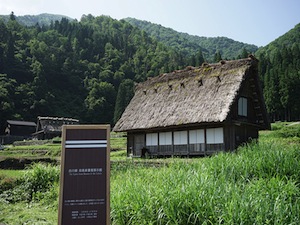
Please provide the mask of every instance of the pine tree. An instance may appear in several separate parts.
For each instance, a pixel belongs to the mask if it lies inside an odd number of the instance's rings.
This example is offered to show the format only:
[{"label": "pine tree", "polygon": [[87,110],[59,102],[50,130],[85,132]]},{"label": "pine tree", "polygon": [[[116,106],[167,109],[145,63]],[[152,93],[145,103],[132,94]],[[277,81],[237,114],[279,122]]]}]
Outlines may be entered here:
[{"label": "pine tree", "polygon": [[222,60],[222,57],[220,51],[217,51],[214,56],[214,62],[218,62]]},{"label": "pine tree", "polygon": [[11,21],[15,21],[16,19],[16,18],[13,11],[12,11],[10,15],[10,19]]},{"label": "pine tree", "polygon": [[119,119],[127,106],[129,103],[134,94],[133,87],[134,89],[134,82],[128,78],[121,83],[119,87],[117,96],[116,101],[114,115],[114,123],[116,123]]}]

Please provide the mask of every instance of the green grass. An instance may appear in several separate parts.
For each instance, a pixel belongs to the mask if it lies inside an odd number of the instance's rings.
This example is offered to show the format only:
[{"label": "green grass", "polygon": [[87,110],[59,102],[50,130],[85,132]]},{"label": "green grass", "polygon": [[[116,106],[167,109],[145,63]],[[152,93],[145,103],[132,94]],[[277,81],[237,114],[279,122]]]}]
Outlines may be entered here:
[{"label": "green grass", "polygon": [[0,216],[0,223],[11,225],[18,225],[22,224],[27,225],[52,225],[57,224],[57,207],[50,206],[36,202],[28,203],[22,202],[17,203],[13,204],[6,205],[8,204],[0,204],[0,211],[2,216]]},{"label": "green grass", "polygon": [[126,159],[127,155],[127,151],[125,150],[120,150],[118,151],[112,151],[110,155],[112,161],[113,160],[124,160],[125,157]]},{"label": "green grass", "polygon": [[112,151],[121,150],[126,150],[126,145],[127,141],[125,136],[124,133],[118,134],[114,133],[114,132],[111,133],[110,142],[110,146]]},{"label": "green grass", "polygon": [[38,145],[27,145],[15,146],[11,145],[6,148],[5,150],[1,151],[0,152],[0,159],[11,158],[15,158],[19,159],[24,158],[28,158],[32,159],[37,158],[55,158],[60,156],[61,148],[61,144],[52,144],[48,143],[50,144]]},{"label": "green grass", "polygon": [[[39,145],[33,144],[30,145],[31,142],[34,143],[34,141],[22,141],[17,143],[17,145],[12,145],[6,146],[5,150],[0,151],[0,159],[11,158],[35,158],[48,157],[52,158],[59,157],[61,152],[61,143],[58,142],[61,141],[57,138],[55,138],[48,143],[43,144]],[[110,142],[111,146],[111,150],[117,155],[124,157],[126,154],[126,152],[124,156],[124,152],[126,149],[126,137],[124,137],[124,134],[118,134],[112,133]]]},{"label": "green grass", "polygon": [[222,153],[210,158],[194,159],[189,160],[183,159],[175,159],[166,166],[155,168],[130,168],[112,177],[111,198],[113,224],[295,224],[299,223],[300,195],[299,187],[300,175],[299,155],[300,151],[299,147],[293,146],[280,146],[266,143],[252,144],[239,149],[238,153]]},{"label": "green grass", "polygon": [[[191,158],[145,159],[127,158],[125,150],[111,152],[111,225],[144,224],[184,224],[300,224],[300,151],[299,138],[296,131],[300,125],[277,124],[277,128],[272,131],[265,131],[260,133],[260,139],[258,143],[252,143],[239,148],[235,153],[220,153],[211,157],[201,158]],[[12,176],[17,183],[4,191],[0,191],[0,223],[10,224],[57,224],[58,184],[59,168],[54,166],[37,164],[20,174],[0,171],[7,178]],[[289,135],[282,136],[283,131]]]},{"label": "green grass", "polygon": [[14,178],[18,178],[24,174],[24,171],[22,170],[8,170],[0,169],[0,177],[7,177]]}]

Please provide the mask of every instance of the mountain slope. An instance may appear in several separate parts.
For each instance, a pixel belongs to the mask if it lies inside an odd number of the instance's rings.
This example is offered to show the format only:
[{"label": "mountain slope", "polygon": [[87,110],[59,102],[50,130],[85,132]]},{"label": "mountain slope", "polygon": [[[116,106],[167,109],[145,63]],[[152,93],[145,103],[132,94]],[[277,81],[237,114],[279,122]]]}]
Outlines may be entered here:
[{"label": "mountain slope", "polygon": [[90,15],[83,16],[80,22],[63,19],[52,26],[46,26],[41,29],[36,26],[24,26],[18,23],[12,15],[12,19],[5,23],[0,19],[0,134],[5,130],[1,128],[7,119],[33,121],[39,116],[69,117],[78,119],[84,123],[112,123],[118,119],[132,97],[134,89],[134,82],[141,82],[152,76],[186,67],[188,63],[183,55],[149,37],[146,33],[124,21],[120,21],[104,16],[94,17]]},{"label": "mountain slope", "polygon": [[271,55],[273,56],[275,52],[279,49],[286,48],[293,48],[300,43],[300,23],[299,23],[292,29],[283,35],[279,37],[267,45],[258,49],[257,54],[262,55],[262,54],[266,56],[267,55]]},{"label": "mountain slope", "polygon": [[260,61],[260,73],[262,76],[264,84],[264,95],[267,107],[273,121],[280,120],[285,120],[287,121],[300,119],[300,88],[299,90],[300,82],[300,23],[292,29],[266,46],[259,49],[256,54]]},{"label": "mountain slope", "polygon": [[224,37],[202,37],[191,35],[184,33],[178,32],[170,28],[167,28],[160,25],[145,21],[138,20],[133,18],[127,18],[123,20],[128,22],[132,25],[141,29],[167,46],[172,47],[184,52],[188,56],[194,55],[201,50],[206,60],[213,62],[214,56],[217,52],[221,53],[222,58],[226,59],[230,59],[239,58],[242,54],[244,49],[250,53],[254,53],[258,48],[257,46],[243,43]]},{"label": "mountain slope", "polygon": [[[37,24],[37,23],[42,26],[43,25],[50,25],[52,21],[61,21],[63,17],[71,21],[72,20],[74,20],[71,18],[66,16],[60,15],[51,14],[43,13],[44,14],[34,15],[29,15],[19,16],[15,16],[17,21],[21,24],[25,26],[33,26]],[[0,19],[1,18],[6,22],[9,20],[10,16],[8,15],[0,15]]]}]

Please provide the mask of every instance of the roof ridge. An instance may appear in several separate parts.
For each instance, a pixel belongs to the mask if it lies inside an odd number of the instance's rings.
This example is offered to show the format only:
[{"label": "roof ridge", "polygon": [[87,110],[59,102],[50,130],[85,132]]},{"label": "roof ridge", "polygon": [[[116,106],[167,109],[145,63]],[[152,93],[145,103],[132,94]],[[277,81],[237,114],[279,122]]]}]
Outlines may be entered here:
[{"label": "roof ridge", "polygon": [[218,77],[229,73],[225,73],[225,71],[230,71],[234,69],[241,68],[242,65],[249,66],[256,65],[258,60],[252,57],[242,59],[234,60],[222,60],[218,63],[211,63],[211,64],[204,62],[201,66],[195,67],[191,66],[187,66],[185,69],[177,70],[168,73],[164,73],[154,77],[149,77],[146,81],[136,84],[136,90],[140,88],[148,88],[153,85],[159,83],[168,83],[174,80],[181,80],[185,78],[200,76],[202,78],[208,77],[210,74],[212,78],[213,77]]}]

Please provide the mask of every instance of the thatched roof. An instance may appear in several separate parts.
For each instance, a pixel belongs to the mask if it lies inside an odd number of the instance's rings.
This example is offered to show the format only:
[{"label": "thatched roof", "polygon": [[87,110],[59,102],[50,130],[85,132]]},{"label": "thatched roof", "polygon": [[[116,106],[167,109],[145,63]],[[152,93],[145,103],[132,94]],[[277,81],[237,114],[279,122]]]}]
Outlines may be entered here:
[{"label": "thatched roof", "polygon": [[243,81],[249,73],[251,76],[254,70],[257,78],[257,61],[254,57],[245,59],[232,61],[223,61],[217,64],[205,64],[200,67],[188,67],[184,70],[178,71],[157,76],[137,85],[134,96],[121,117],[114,127],[114,131],[127,131],[169,127],[214,122],[224,122],[228,115]]},{"label": "thatched roof", "polygon": [[52,132],[61,132],[62,128],[63,125],[74,124],[79,124],[79,120],[71,118],[57,117],[45,117],[39,116],[38,118],[38,122],[37,131],[43,130],[42,131],[47,133]]},{"label": "thatched roof", "polygon": [[41,121],[45,121],[49,123],[49,122],[52,123],[50,122],[66,123],[79,123],[79,120],[71,118],[59,117],[48,117],[38,116],[38,120]]}]

